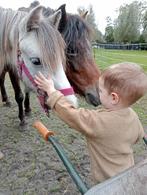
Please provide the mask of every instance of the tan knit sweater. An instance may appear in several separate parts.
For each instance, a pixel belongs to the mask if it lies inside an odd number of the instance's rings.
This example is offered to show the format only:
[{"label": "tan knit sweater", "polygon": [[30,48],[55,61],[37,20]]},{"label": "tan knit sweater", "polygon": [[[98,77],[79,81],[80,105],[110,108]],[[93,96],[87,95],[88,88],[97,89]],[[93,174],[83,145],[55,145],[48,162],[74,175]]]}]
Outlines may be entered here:
[{"label": "tan knit sweater", "polygon": [[66,123],[71,127],[75,129],[85,135],[86,137],[90,158],[91,164],[91,173],[93,178],[96,183],[101,182],[105,180],[134,165],[134,162],[132,146],[134,144],[141,138],[144,136],[144,131],[136,113],[130,108],[127,108],[115,111],[112,111],[104,109],[90,110],[82,108],[75,109],[58,90],[57,92],[52,93],[47,102],[56,114]]}]

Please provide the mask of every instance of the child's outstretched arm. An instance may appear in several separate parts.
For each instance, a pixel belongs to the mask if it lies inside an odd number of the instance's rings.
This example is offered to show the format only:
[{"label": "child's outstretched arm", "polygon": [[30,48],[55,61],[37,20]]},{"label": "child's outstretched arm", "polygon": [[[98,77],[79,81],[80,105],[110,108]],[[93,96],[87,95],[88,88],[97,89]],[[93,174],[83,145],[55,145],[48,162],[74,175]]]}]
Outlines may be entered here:
[{"label": "child's outstretched arm", "polygon": [[50,76],[47,78],[45,78],[43,74],[40,72],[39,71],[38,75],[35,75],[35,79],[34,80],[38,87],[40,89],[44,91],[48,94],[48,96],[52,93],[56,91],[56,89],[55,89],[53,81]]},{"label": "child's outstretched arm", "polygon": [[96,110],[90,110],[82,108],[77,109],[68,101],[67,100],[59,91],[55,89],[53,81],[50,77],[46,78],[39,72],[39,74],[35,76],[35,78],[34,80],[37,85],[39,89],[43,90],[47,93],[49,97],[47,101],[47,102],[51,108],[58,116],[60,118],[71,127],[79,131],[84,134],[91,136],[94,136],[95,134],[95,128],[97,128],[98,127],[94,125],[96,124],[99,124],[99,121],[97,117]]}]

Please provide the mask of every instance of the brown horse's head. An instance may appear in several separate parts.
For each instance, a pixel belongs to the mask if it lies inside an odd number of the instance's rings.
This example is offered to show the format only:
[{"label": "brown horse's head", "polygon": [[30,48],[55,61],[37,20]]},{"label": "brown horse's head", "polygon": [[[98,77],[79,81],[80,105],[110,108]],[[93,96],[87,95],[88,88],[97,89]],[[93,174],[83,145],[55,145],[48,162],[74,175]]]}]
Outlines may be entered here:
[{"label": "brown horse's head", "polygon": [[85,97],[88,102],[96,106],[100,104],[99,96],[98,83],[100,72],[94,60],[92,52],[91,43],[91,31],[89,26],[84,18],[77,15],[67,14],[65,9],[65,5],[63,5],[58,9],[61,9],[62,13],[62,17],[60,21],[59,27],[59,31],[60,31],[66,43],[66,74],[68,78],[76,93]]}]

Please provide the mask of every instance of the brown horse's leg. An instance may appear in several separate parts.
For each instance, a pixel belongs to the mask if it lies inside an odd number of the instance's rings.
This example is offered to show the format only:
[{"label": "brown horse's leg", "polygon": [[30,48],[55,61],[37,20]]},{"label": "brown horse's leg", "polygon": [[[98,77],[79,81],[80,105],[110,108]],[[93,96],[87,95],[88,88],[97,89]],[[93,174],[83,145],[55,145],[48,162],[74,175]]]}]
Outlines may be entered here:
[{"label": "brown horse's leg", "polygon": [[19,77],[17,71],[15,71],[11,69],[10,71],[9,69],[9,74],[10,78],[15,94],[15,99],[18,105],[19,110],[19,114],[18,116],[20,120],[20,124],[21,126],[25,125],[25,117],[23,107],[23,101],[24,97],[22,91],[20,87],[20,82]]},{"label": "brown horse's leg", "polygon": [[25,95],[24,105],[25,109],[25,115],[28,116],[29,116],[31,112],[30,103],[30,93],[28,92],[26,92]]},{"label": "brown horse's leg", "polygon": [[2,102],[4,102],[6,106],[10,106],[11,104],[8,98],[5,87],[4,83],[5,79],[5,77],[7,70],[4,69],[1,75],[0,76],[0,88],[1,92]]}]

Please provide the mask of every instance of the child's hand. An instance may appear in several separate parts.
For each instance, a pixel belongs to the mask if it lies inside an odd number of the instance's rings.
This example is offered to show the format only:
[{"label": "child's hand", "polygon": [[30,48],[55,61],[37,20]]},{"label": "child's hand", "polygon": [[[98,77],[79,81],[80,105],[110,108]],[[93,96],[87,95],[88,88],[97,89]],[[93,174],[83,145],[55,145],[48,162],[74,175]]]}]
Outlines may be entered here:
[{"label": "child's hand", "polygon": [[40,89],[44,91],[48,94],[48,96],[55,91],[57,90],[54,88],[54,84],[52,79],[49,77],[48,78],[48,79],[44,77],[44,75],[40,72],[39,71],[38,75],[35,75],[35,79],[34,80],[38,87]]}]

